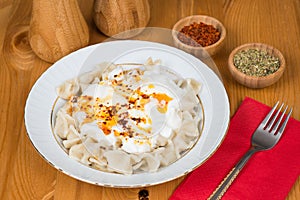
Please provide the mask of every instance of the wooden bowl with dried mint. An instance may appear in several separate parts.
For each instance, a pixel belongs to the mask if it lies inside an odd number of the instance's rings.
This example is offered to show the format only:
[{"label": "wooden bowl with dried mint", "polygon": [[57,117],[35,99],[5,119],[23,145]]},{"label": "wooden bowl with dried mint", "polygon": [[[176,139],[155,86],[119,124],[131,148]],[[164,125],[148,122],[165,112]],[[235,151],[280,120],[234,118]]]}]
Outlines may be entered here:
[{"label": "wooden bowl with dried mint", "polygon": [[271,85],[278,81],[282,75],[285,69],[285,60],[281,52],[277,49],[269,45],[261,43],[249,43],[240,46],[234,49],[231,53],[229,57],[228,62],[229,69],[233,77],[241,84],[250,88],[263,88]]}]

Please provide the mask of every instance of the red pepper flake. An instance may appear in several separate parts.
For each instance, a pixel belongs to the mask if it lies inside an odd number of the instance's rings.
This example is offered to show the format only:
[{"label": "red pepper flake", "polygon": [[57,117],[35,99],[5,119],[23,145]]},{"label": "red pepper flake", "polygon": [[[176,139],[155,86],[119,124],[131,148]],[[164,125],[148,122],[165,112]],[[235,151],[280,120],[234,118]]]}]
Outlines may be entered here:
[{"label": "red pepper flake", "polygon": [[184,26],[179,32],[177,36],[179,40],[185,44],[196,47],[205,47],[211,45],[215,43],[219,40],[221,35],[220,31],[213,26],[211,25],[206,24],[202,22],[198,23],[194,22],[188,26]]}]

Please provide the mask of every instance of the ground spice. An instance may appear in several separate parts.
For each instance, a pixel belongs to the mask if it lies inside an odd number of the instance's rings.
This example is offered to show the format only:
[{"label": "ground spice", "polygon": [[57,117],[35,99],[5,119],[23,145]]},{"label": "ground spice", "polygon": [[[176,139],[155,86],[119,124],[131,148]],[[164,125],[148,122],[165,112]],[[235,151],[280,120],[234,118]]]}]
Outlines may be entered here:
[{"label": "ground spice", "polygon": [[240,71],[247,75],[260,77],[269,75],[275,72],[279,69],[280,65],[280,63],[279,58],[276,57],[268,54],[267,52],[263,50],[253,49],[246,49],[248,50],[243,50],[234,55],[233,62],[235,67]]},{"label": "ground spice", "polygon": [[196,47],[205,47],[211,45],[215,43],[219,40],[221,35],[220,31],[213,26],[211,25],[206,24],[202,22],[198,23],[195,22],[187,26],[184,26],[179,32],[177,36],[179,40],[185,44]]}]

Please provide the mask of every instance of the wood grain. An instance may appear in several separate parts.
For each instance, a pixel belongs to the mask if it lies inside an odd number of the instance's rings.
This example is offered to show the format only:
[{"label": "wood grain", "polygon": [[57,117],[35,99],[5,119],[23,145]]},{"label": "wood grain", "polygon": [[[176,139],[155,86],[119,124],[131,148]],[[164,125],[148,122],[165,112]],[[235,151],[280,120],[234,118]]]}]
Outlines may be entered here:
[{"label": "wood grain", "polygon": [[61,0],[51,0],[47,1],[33,0],[33,6],[29,32],[29,42],[34,52],[42,59],[48,62],[53,63],[64,56],[80,48],[87,46],[89,41],[89,32],[88,27],[83,17],[80,9],[78,6],[77,0],[59,1]]},{"label": "wood grain", "polygon": [[[223,47],[213,58],[222,76],[230,101],[231,114],[234,114],[244,97],[249,96],[271,106],[278,99],[294,107],[293,117],[300,120],[300,45],[299,41],[300,35],[300,0],[287,0],[283,1],[277,0],[240,0],[236,1],[228,0],[180,0],[176,1],[170,0],[149,0],[151,16],[148,26],[153,27],[172,28],[176,21],[185,16],[200,14],[213,16],[223,23],[227,30],[227,35]],[[28,139],[24,125],[24,108],[27,96],[36,79],[51,65],[35,55],[29,43],[28,34],[32,8],[32,0],[0,0],[0,120],[0,181],[0,199],[64,199],[68,200],[79,199],[96,199],[100,200],[113,199],[138,199],[138,193],[140,189],[148,189],[150,200],[156,200],[167,199],[184,177],[162,184],[145,188],[127,189],[105,188],[92,185],[76,180],[56,170],[41,158]],[[286,69],[280,80],[273,85],[263,89],[252,89],[244,87],[235,81],[230,74],[227,65],[227,60],[230,53],[235,47],[248,42],[261,42],[269,44],[280,50],[286,59]],[[89,27],[90,45],[101,42],[107,38],[97,29],[93,21],[92,11],[94,0],[78,0],[79,7]],[[288,200],[295,200],[300,199],[300,181],[299,177],[287,197]]]},{"label": "wood grain", "polygon": [[108,36],[120,39],[124,39],[132,37],[140,33],[143,29],[148,24],[150,16],[150,12],[148,0],[95,0],[94,5],[94,22],[101,32]]}]

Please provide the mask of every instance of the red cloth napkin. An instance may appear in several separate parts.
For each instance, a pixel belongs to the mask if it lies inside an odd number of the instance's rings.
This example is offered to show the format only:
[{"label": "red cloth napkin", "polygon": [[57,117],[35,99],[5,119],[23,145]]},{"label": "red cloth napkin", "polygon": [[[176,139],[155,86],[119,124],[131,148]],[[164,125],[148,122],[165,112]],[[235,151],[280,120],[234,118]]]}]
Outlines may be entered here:
[{"label": "red cloth napkin", "polygon": [[[273,149],[256,153],[248,162],[225,194],[222,199],[235,200],[252,200],[257,200],[261,199],[268,200],[281,200],[285,198],[300,174],[300,122],[294,119],[290,118],[285,131],[281,139]],[[220,147],[210,159],[188,175],[184,181],[177,188],[170,198],[170,200],[198,200],[207,199],[227,174],[250,147],[251,136],[259,124],[269,111],[269,107],[250,98],[245,98],[237,111],[231,120],[228,132],[223,142]]]}]

